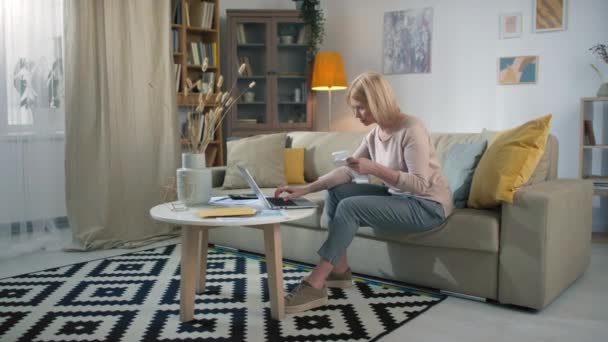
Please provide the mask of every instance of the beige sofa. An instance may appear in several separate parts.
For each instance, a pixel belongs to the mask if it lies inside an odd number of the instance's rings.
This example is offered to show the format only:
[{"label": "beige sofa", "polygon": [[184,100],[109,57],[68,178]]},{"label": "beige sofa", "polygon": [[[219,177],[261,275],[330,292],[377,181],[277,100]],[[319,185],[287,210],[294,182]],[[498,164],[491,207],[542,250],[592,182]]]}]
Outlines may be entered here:
[{"label": "beige sofa", "polygon": [[[544,155],[530,181],[515,194],[514,202],[492,210],[456,209],[442,226],[423,234],[378,234],[370,227],[361,227],[348,252],[349,261],[354,272],[395,280],[419,286],[442,290],[535,309],[543,309],[584,272],[590,261],[592,192],[592,182],[570,179],[557,179],[558,142],[550,135]],[[305,179],[311,181],[332,169],[331,152],[344,149],[354,151],[364,136],[365,132],[293,132],[288,134],[291,147],[305,147]],[[285,258],[311,263],[318,262],[317,250],[327,235],[327,222],[323,208],[325,195],[325,191],[306,196],[320,205],[316,216],[284,225],[282,231],[283,254]],[[263,253],[263,235],[254,230],[237,227],[210,231],[210,243]],[[487,138],[487,134],[433,134],[432,138],[439,156],[442,161],[450,147],[457,143],[471,143]],[[249,190],[225,190],[221,189],[225,168],[214,168],[214,194],[239,193]],[[275,189],[262,189],[271,195]]]}]

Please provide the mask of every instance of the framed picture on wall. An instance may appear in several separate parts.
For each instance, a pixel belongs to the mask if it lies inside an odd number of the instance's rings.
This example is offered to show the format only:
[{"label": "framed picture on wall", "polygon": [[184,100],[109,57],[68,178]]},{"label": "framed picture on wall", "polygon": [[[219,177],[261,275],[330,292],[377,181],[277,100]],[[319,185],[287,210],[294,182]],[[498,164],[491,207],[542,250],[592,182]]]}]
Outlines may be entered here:
[{"label": "framed picture on wall", "polygon": [[512,13],[501,13],[499,16],[499,35],[500,39],[515,38],[520,37],[522,32],[522,12],[514,12]]},{"label": "framed picture on wall", "polygon": [[498,82],[500,85],[521,84],[532,84],[536,83],[538,74],[538,56],[517,56],[513,57],[499,57],[498,62]]},{"label": "framed picture on wall", "polygon": [[532,26],[533,32],[542,32],[564,30],[566,29],[567,0],[534,0],[533,15],[532,14],[533,24]]},{"label": "framed picture on wall", "polygon": [[385,12],[383,26],[383,70],[384,74],[431,73],[431,54],[433,23],[433,7],[399,11]]}]

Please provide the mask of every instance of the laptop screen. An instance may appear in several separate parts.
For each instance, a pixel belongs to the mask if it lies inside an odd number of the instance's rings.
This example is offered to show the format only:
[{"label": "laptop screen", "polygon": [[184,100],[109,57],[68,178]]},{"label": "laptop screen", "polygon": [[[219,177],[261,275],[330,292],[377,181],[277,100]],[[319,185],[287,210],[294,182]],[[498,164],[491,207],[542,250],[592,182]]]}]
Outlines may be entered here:
[{"label": "laptop screen", "polygon": [[253,178],[247,169],[241,165],[238,164],[236,165],[240,172],[242,176],[256,195],[262,202],[267,208],[271,209],[272,207],[261,190],[255,182]]}]

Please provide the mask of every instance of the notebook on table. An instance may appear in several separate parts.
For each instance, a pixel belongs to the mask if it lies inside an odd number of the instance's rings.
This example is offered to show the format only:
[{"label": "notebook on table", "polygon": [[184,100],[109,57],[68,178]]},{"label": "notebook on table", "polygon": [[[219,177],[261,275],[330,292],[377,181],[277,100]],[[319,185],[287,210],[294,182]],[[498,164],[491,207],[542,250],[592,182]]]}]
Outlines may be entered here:
[{"label": "notebook on table", "polygon": [[244,206],[242,207],[231,207],[211,208],[203,209],[199,211],[199,216],[202,218],[225,217],[242,216],[252,216],[256,214],[257,210],[251,207]]},{"label": "notebook on table", "polygon": [[246,168],[242,166],[237,164],[237,168],[238,168],[242,176],[261,202],[269,209],[297,209],[314,208],[318,205],[307,199],[303,198],[298,198],[291,200],[286,200],[281,197],[266,197],[261,190],[249,172]]}]

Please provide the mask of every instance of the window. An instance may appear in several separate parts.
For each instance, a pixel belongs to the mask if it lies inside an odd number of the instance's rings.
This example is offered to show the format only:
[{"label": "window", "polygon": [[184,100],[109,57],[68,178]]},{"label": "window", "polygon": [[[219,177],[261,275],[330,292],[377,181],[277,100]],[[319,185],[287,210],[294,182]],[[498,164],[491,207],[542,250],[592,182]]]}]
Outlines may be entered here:
[{"label": "window", "polygon": [[0,134],[20,132],[48,132],[63,131],[64,123],[63,107],[64,103],[63,78],[63,0],[36,1],[32,0],[3,0],[0,5]]}]

